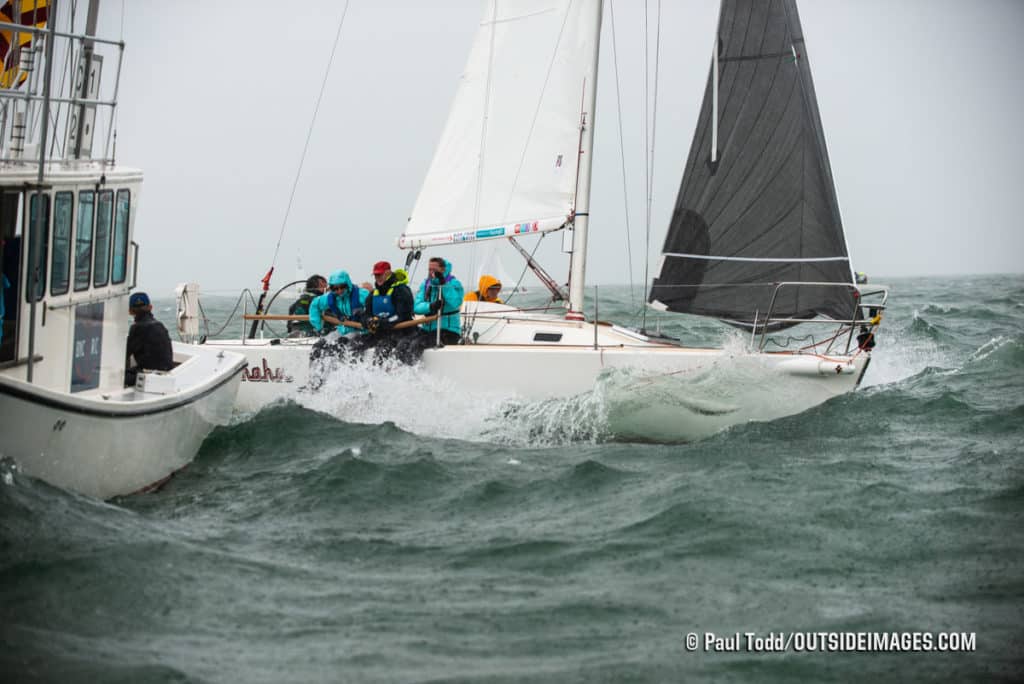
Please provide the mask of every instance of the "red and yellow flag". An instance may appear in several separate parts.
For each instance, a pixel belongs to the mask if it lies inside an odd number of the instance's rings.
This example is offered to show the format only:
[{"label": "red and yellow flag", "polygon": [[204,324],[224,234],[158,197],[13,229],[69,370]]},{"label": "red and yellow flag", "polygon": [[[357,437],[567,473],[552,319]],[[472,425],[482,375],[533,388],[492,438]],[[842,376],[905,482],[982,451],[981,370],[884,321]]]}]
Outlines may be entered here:
[{"label": "red and yellow flag", "polygon": [[[0,32],[0,59],[2,66],[0,73],[0,89],[18,88],[27,78],[28,74],[20,69],[21,50],[30,48],[34,35],[30,32],[18,32],[17,43],[12,45],[13,31],[4,27]],[[0,6],[0,21],[38,28],[45,28],[47,24],[49,0],[8,0]],[[14,17],[16,5],[18,9],[18,16]]]}]

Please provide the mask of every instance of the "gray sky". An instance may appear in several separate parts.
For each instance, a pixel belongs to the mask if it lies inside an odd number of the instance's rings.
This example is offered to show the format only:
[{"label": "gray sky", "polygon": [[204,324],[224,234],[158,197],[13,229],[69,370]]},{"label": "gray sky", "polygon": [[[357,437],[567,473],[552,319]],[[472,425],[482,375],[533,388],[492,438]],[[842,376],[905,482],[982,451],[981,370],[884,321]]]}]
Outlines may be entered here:
[{"label": "gray sky", "polygon": [[[1024,185],[1024,7],[1022,0],[804,0],[800,10],[854,268],[880,279],[893,276],[1023,271],[1024,238],[1018,206]],[[200,282],[207,292],[254,287],[270,265],[344,1],[311,0],[303,2],[126,0],[122,34],[127,43],[118,127],[117,160],[147,172],[135,232],[141,246],[139,286],[161,296],[186,279]],[[376,259],[403,260],[394,244],[419,192],[483,10],[479,0],[352,0],[282,242],[274,285],[292,280],[299,254],[307,274],[344,268],[363,280]],[[658,253],[672,209],[703,93],[718,5],[708,0],[663,0],[651,240],[652,253]],[[606,1],[598,97],[588,283],[605,284],[629,281],[609,7]],[[618,0],[614,3],[635,279],[642,279],[644,229],[643,2]],[[115,37],[121,33],[121,2],[106,0],[100,33]],[[545,262],[555,276],[565,278],[567,261],[555,249]],[[468,247],[446,251],[456,266],[469,260]],[[657,3],[651,0],[651,69]]]}]

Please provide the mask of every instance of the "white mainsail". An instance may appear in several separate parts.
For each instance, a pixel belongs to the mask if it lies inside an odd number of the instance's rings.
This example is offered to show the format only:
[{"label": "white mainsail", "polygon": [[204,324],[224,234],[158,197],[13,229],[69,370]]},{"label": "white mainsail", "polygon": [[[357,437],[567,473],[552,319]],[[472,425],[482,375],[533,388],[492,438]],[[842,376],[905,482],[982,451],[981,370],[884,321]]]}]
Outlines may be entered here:
[{"label": "white mainsail", "polygon": [[406,228],[397,244],[405,249],[545,232],[562,228],[576,207],[581,112],[586,91],[596,85],[586,79],[596,59],[601,6],[597,0],[519,0],[515,3],[489,0],[443,133]]}]

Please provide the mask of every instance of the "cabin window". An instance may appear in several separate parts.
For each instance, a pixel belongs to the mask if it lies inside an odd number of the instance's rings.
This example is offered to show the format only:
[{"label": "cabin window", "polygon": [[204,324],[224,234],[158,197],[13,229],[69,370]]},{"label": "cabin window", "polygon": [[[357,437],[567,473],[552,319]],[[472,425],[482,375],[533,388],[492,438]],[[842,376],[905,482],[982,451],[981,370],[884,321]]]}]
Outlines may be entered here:
[{"label": "cabin window", "polygon": [[111,283],[116,284],[123,283],[126,278],[126,272],[129,226],[130,191],[126,189],[118,190],[117,195],[114,219],[113,250],[112,261],[112,274]]},{"label": "cabin window", "polygon": [[62,295],[68,292],[70,276],[70,263],[72,220],[73,192],[58,192],[55,196],[54,206],[53,249],[50,287],[51,295]]},{"label": "cabin window", "polygon": [[81,191],[79,195],[79,210],[76,234],[75,279],[74,291],[81,291],[89,288],[91,274],[93,241],[94,191]]},{"label": "cabin window", "polygon": [[110,258],[111,224],[113,204],[113,190],[105,190],[98,193],[93,261],[93,287],[101,287],[107,284],[110,273]]},{"label": "cabin window", "polygon": [[[27,256],[29,267],[26,271],[26,302],[39,301],[43,299],[46,289],[46,279],[49,238],[49,196],[36,193],[31,196],[28,216],[30,241],[29,251]],[[34,271],[37,275],[34,288],[32,287]],[[34,252],[35,258],[34,266],[30,260]],[[38,201],[42,198],[41,207]]]}]

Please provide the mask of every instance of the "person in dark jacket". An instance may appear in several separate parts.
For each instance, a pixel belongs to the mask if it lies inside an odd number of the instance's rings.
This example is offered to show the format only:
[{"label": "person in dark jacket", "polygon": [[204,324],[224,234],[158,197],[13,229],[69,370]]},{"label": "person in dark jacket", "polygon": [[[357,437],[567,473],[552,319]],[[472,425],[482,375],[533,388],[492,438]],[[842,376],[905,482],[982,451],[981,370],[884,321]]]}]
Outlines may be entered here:
[{"label": "person in dark jacket", "polygon": [[[313,275],[307,279],[304,291],[288,310],[289,315],[305,315],[310,313],[310,305],[314,299],[324,294],[327,288],[327,281],[322,275]],[[315,334],[314,326],[310,322],[304,321],[288,321],[287,326],[289,337],[303,337]]]},{"label": "person in dark jacket", "polygon": [[364,316],[367,321],[372,321],[367,327],[370,332],[377,330],[375,334],[386,333],[397,323],[413,319],[413,293],[408,285],[409,279],[405,270],[392,271],[390,263],[386,261],[378,261],[373,268],[375,287],[366,301]]},{"label": "person in dark jacket", "polygon": [[379,261],[373,266],[374,288],[366,300],[363,318],[363,326],[369,334],[356,339],[353,349],[359,351],[371,347],[376,347],[378,359],[391,354],[403,339],[415,332],[415,326],[397,330],[393,329],[395,325],[412,319],[414,302],[412,291],[408,285],[409,279],[405,270],[392,271],[390,263],[386,261]]},{"label": "person in dark jacket", "polygon": [[129,312],[135,320],[129,331],[126,349],[125,386],[134,386],[138,370],[158,370],[167,371],[173,368],[173,354],[171,342],[167,329],[152,314],[152,307],[148,295],[143,292],[135,292],[129,299]]}]

